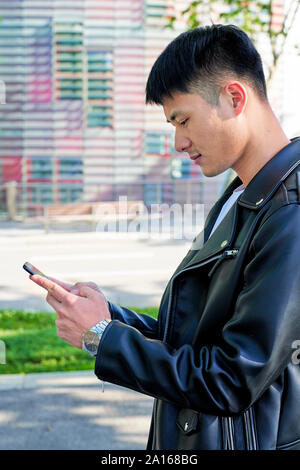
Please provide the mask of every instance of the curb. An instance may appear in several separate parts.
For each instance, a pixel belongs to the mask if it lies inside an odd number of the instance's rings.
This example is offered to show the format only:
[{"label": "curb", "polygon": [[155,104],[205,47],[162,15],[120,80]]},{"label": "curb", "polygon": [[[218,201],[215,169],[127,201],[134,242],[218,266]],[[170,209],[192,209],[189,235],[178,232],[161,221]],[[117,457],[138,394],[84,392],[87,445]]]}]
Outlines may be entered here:
[{"label": "curb", "polygon": [[99,386],[100,382],[95,375],[93,370],[83,371],[57,372],[22,374],[4,374],[0,375],[0,392],[3,391],[21,389],[41,388],[48,387],[63,387],[72,385],[78,386],[85,385]]}]

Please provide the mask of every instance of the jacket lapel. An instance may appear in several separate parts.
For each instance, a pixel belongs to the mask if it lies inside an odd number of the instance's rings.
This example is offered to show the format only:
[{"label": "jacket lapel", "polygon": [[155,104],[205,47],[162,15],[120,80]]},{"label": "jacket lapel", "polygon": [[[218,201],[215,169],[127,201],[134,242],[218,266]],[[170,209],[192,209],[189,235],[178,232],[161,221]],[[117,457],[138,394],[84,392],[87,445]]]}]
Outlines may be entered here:
[{"label": "jacket lapel", "polygon": [[[197,242],[198,236],[193,243],[191,248],[192,252],[194,250],[195,254],[184,267],[184,269],[193,265],[198,264],[205,261],[205,260],[217,255],[230,246],[234,237],[236,228],[236,222],[238,214],[238,205],[234,204],[231,208],[222,222],[217,228],[209,239],[205,241],[202,247],[198,246]],[[212,223],[208,227],[213,224],[216,219],[215,214],[212,219]],[[218,203],[218,207],[217,216],[221,208]],[[198,242],[201,243],[201,240]],[[204,238],[205,239],[205,233]]]},{"label": "jacket lapel", "polygon": [[225,218],[222,224],[222,230],[218,227],[210,239],[209,236],[212,229],[223,206],[236,188],[242,184],[242,182],[238,176],[229,184],[220,198],[219,198],[210,211],[207,217],[203,231],[195,238],[191,247],[191,251],[194,252],[194,256],[188,262],[185,267],[187,267],[200,262],[205,259],[214,255],[223,250],[228,244],[229,240],[231,240],[233,234],[232,232],[234,227],[233,223],[235,219],[236,215],[235,211],[231,209],[227,215],[225,225]]},{"label": "jacket lapel", "polygon": [[231,245],[235,235],[238,213],[243,206],[256,212],[264,206],[274,193],[280,184],[288,175],[300,162],[300,140],[296,140],[285,147],[272,158],[257,174],[249,184],[210,238],[208,238],[221,209],[232,193],[242,182],[238,176],[230,184],[212,208],[207,217],[203,231],[194,239],[188,256],[180,265],[176,271],[176,273],[191,266],[198,264],[219,254]]},{"label": "jacket lapel", "polygon": [[272,196],[282,182],[293,170],[296,166],[300,164],[300,139],[294,140],[274,156],[254,177],[218,227],[210,238],[208,238],[222,207],[232,193],[242,182],[238,176],[231,183],[213,207],[207,217],[204,229],[194,240],[191,248],[191,252],[195,251],[195,255],[189,256],[188,262],[180,267],[183,269],[202,262],[220,253],[226,248],[230,247],[235,235],[238,213],[243,206],[256,212],[261,209]]},{"label": "jacket lapel", "polygon": [[204,228],[204,244],[208,239],[211,231],[222,208],[225,203],[232,194],[235,189],[242,184],[242,182],[239,177],[236,177],[231,183],[225,190],[223,194],[217,201],[212,208],[207,217]]}]

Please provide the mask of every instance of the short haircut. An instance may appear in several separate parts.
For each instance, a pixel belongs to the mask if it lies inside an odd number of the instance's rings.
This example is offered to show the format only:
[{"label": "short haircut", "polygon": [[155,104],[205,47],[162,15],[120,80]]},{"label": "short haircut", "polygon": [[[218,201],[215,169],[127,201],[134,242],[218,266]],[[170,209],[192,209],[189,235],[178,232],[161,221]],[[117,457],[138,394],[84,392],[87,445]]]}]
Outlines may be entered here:
[{"label": "short haircut", "polygon": [[162,105],[165,97],[172,97],[174,92],[189,93],[197,93],[213,106],[218,106],[219,96],[224,78],[243,79],[256,93],[262,101],[267,101],[267,90],[261,57],[247,34],[235,25],[227,25],[215,24],[209,26],[199,27],[183,32],[172,41],[168,45],[155,61],[148,78],[146,88],[146,103]]}]

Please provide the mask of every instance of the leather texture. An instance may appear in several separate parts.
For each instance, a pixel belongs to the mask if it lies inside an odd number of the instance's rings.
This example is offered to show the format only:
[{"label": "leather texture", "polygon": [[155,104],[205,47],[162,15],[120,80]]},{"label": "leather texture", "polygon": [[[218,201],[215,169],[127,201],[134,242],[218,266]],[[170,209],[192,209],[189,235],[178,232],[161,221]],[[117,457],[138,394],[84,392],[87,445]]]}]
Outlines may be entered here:
[{"label": "leather texture", "polygon": [[154,398],[153,413],[147,448],[155,450],[279,449],[286,450],[300,450],[300,366],[292,362],[293,342],[300,339],[300,142],[296,139],[272,158],[254,177],[210,238],[209,234],[224,202],[242,182],[237,176],[211,210],[206,220],[204,231],[197,238],[169,281],[162,297],[157,320],[110,303],[110,308],[113,319],[104,332],[97,354],[95,372],[99,379],[123,386]]}]

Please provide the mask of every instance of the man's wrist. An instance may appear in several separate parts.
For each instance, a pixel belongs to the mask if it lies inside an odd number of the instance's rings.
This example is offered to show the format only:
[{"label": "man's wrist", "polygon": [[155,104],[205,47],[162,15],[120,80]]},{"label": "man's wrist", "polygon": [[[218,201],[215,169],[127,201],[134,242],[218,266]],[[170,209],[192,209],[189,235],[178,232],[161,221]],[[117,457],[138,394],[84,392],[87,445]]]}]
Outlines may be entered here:
[{"label": "man's wrist", "polygon": [[88,330],[88,331],[83,334],[83,338],[82,349],[89,353],[92,356],[96,356],[97,354],[99,344],[103,334],[106,328],[111,321],[111,318],[107,318],[99,322]]}]

